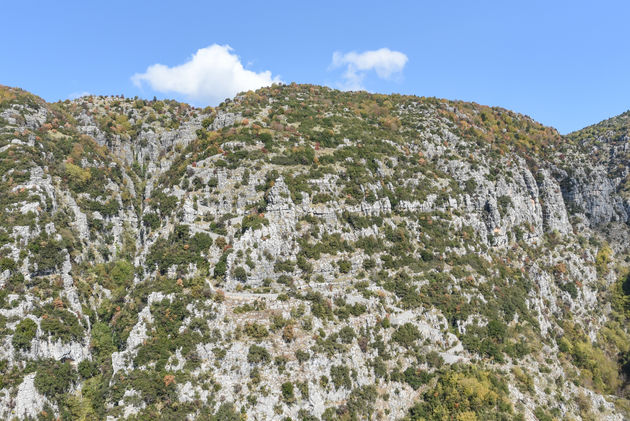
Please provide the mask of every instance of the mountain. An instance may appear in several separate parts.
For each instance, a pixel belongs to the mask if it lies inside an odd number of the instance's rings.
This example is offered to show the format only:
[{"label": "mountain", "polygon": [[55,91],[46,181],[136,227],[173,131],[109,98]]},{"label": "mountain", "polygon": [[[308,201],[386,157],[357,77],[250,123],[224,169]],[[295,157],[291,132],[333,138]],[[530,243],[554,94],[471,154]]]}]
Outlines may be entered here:
[{"label": "mountain", "polygon": [[52,104],[17,88],[0,87],[0,416],[4,419],[328,420],[389,419],[416,420],[621,420],[630,418],[630,244],[629,113],[565,136],[523,115],[500,108],[424,97],[343,92],[319,86],[290,84],[243,93],[215,108],[195,108],[179,102],[92,96]]}]

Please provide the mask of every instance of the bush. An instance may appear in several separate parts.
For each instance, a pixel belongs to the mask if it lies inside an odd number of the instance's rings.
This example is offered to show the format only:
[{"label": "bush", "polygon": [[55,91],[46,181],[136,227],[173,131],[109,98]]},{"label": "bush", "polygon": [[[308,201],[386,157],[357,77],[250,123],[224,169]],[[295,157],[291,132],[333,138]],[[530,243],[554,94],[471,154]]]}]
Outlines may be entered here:
[{"label": "bush", "polygon": [[241,414],[237,412],[233,404],[234,403],[222,403],[215,414],[211,418],[210,416],[210,421],[243,421],[244,419]]},{"label": "bush", "polygon": [[265,364],[270,361],[271,357],[268,351],[264,348],[260,346],[256,345],[251,345],[248,352],[247,361],[254,364],[260,363]]},{"label": "bush", "polygon": [[575,283],[568,281],[570,282],[563,283],[559,285],[559,288],[563,291],[567,292],[573,299],[577,298],[578,294],[578,290],[575,284]]},{"label": "bush", "polygon": [[149,405],[156,403],[170,402],[176,399],[176,383],[173,375],[167,374],[161,370],[138,370],[128,373],[127,381],[129,381],[131,386],[134,390],[138,391],[144,402]]},{"label": "bush", "polygon": [[610,247],[605,245],[599,249],[596,257],[596,261],[595,265],[599,276],[603,276],[608,273],[608,266],[611,261],[612,255],[612,251]]},{"label": "bush", "polygon": [[76,372],[68,362],[64,362],[51,360],[45,360],[38,365],[36,375],[34,381],[35,386],[40,393],[50,398],[54,399],[69,391],[71,385],[76,379]]},{"label": "bush", "polygon": [[92,326],[91,333],[91,338],[90,345],[94,352],[94,355],[99,363],[102,363],[111,358],[111,354],[117,350],[114,344],[113,335],[110,327],[107,323],[101,322],[97,322]]},{"label": "bush", "polygon": [[426,356],[426,360],[429,365],[433,367],[440,368],[444,364],[444,360],[442,356],[436,351],[430,351]]},{"label": "bush", "polygon": [[12,343],[15,349],[25,351],[30,349],[32,340],[36,335],[37,329],[37,325],[34,321],[29,318],[25,318],[17,325],[12,339]]},{"label": "bush", "polygon": [[281,391],[283,400],[288,403],[291,403],[295,401],[294,391],[294,387],[292,383],[290,382],[286,382],[281,385]]},{"label": "bush", "polygon": [[342,343],[348,344],[352,342],[355,336],[355,332],[352,327],[348,326],[344,326],[339,332],[339,337]]},{"label": "bush", "polygon": [[58,308],[46,307],[47,312],[40,322],[41,331],[51,336],[54,341],[58,339],[65,343],[78,340],[83,336],[84,330],[75,314],[63,309]]},{"label": "bush", "polygon": [[308,361],[310,358],[310,353],[306,351],[301,350],[297,350],[295,353],[296,359],[301,363]]},{"label": "bush", "polygon": [[256,230],[261,229],[265,224],[265,226],[269,225],[269,220],[260,215],[256,214],[252,214],[250,215],[246,215],[242,220],[241,225],[243,233],[248,229]]},{"label": "bush", "polygon": [[324,193],[318,193],[313,196],[312,201],[313,204],[323,203],[327,203],[331,201],[332,197],[328,194]]},{"label": "bush", "polygon": [[72,163],[68,162],[65,165],[65,171],[68,178],[69,184],[71,189],[75,191],[83,191],[83,190],[91,179],[91,174],[89,169],[84,169]]},{"label": "bush", "polygon": [[195,233],[190,239],[189,243],[192,250],[196,252],[206,251],[212,246],[213,240],[208,234],[204,233]]},{"label": "bush", "polygon": [[239,267],[234,268],[233,275],[236,280],[243,282],[247,280],[247,273],[245,269],[241,266],[237,266]]},{"label": "bush", "polygon": [[497,342],[502,343],[506,337],[507,329],[507,325],[499,320],[490,320],[487,326],[487,332],[489,336],[497,341]]},{"label": "bush", "polygon": [[115,286],[124,286],[129,284],[133,280],[135,268],[132,264],[125,260],[118,260],[112,265],[110,274],[111,278]]},{"label": "bush", "polygon": [[98,368],[96,363],[92,361],[86,360],[82,360],[78,365],[78,373],[83,379],[87,379],[92,377],[98,374]]},{"label": "bush", "polygon": [[279,261],[275,263],[274,267],[274,271],[277,272],[293,272],[295,267],[295,263],[291,261],[287,260],[285,261]]},{"label": "bush", "polygon": [[506,214],[509,208],[513,206],[513,204],[512,200],[510,196],[502,195],[504,196],[500,196],[497,200],[497,203],[499,212],[502,217]]},{"label": "bush", "polygon": [[376,265],[376,263],[374,259],[368,258],[363,261],[363,268],[367,270],[369,270],[373,269]]},{"label": "bush", "polygon": [[156,265],[161,274],[165,274],[171,265],[186,265],[190,263],[196,264],[198,268],[208,270],[208,259],[202,254],[206,253],[213,242],[211,237],[207,234],[199,232],[189,237],[190,229],[189,225],[177,225],[171,234],[168,239],[160,238],[152,245],[146,260],[146,266],[152,270]]},{"label": "bush", "polygon": [[421,399],[414,406],[410,408],[406,420],[413,421],[417,420],[470,419],[486,420],[491,419],[512,419],[513,410],[507,396],[507,387],[500,379],[488,372],[479,370],[473,367],[466,367],[460,369],[452,368],[440,373],[438,380],[433,388],[424,392]]},{"label": "bush", "polygon": [[38,274],[44,274],[52,272],[63,263],[64,257],[62,244],[50,238],[46,235],[41,235],[40,237],[33,240],[28,247],[33,254],[32,262],[36,264]]},{"label": "bush", "polygon": [[217,263],[214,269],[214,277],[216,278],[223,277],[227,271],[227,262],[221,259]]},{"label": "bush", "polygon": [[429,373],[425,371],[420,370],[409,367],[404,372],[404,378],[405,382],[411,386],[415,391],[421,386],[428,383],[433,376]]},{"label": "bush", "polygon": [[5,257],[1,258],[0,259],[0,271],[3,271],[2,272],[6,270],[12,271],[16,269],[16,263],[13,259]]},{"label": "bush", "polygon": [[345,274],[349,273],[352,267],[352,265],[350,261],[346,260],[341,260],[336,263],[338,263],[339,271],[344,274]]},{"label": "bush", "polygon": [[346,366],[332,366],[330,369],[330,376],[333,383],[336,389],[343,387],[349,391],[352,387],[352,382],[350,376],[350,369]]},{"label": "bush", "polygon": [[410,323],[406,323],[399,327],[392,335],[392,340],[398,343],[405,348],[409,348],[413,346],[416,340],[420,338],[420,333],[416,326]]},{"label": "bush", "polygon": [[346,405],[347,409],[351,416],[350,419],[372,419],[374,408],[374,404],[378,397],[378,392],[375,385],[367,385],[365,386],[357,387],[349,394]]},{"label": "bush", "polygon": [[247,335],[253,338],[259,339],[268,336],[268,332],[266,327],[260,324],[255,322],[251,323],[246,323],[244,330]]}]

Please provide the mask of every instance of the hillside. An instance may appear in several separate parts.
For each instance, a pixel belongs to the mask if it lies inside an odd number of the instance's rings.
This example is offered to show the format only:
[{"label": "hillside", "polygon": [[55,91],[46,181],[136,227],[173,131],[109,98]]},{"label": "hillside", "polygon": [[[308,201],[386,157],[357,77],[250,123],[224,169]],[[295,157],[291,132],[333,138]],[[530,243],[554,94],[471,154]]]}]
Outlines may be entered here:
[{"label": "hillside", "polygon": [[470,103],[409,96],[342,92],[319,86],[291,84],[244,93],[213,108],[198,109],[179,102],[92,96],[51,104],[17,88],[0,88],[0,417],[50,419],[356,420],[360,419],[445,420],[622,420],[630,417],[630,281],[628,277],[630,205],[627,152],[629,121],[625,114],[565,137],[517,112]]}]

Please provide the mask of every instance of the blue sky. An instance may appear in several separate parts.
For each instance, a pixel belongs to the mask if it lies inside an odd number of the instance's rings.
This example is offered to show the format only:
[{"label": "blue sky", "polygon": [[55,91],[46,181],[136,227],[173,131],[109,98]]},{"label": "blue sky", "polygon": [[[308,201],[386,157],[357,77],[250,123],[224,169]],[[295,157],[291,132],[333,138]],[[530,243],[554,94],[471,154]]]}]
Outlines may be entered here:
[{"label": "blue sky", "polygon": [[[200,105],[211,105],[228,92],[243,86],[257,86],[275,81],[322,84],[345,89],[363,88],[374,92],[411,94],[472,101],[514,109],[567,133],[630,109],[630,53],[628,29],[630,1],[482,1],[300,2],[261,1],[243,2],[77,1],[39,2],[26,0],[3,3],[0,30],[0,84],[19,86],[52,101],[83,93],[172,98]],[[165,67],[149,67],[159,63]]]}]

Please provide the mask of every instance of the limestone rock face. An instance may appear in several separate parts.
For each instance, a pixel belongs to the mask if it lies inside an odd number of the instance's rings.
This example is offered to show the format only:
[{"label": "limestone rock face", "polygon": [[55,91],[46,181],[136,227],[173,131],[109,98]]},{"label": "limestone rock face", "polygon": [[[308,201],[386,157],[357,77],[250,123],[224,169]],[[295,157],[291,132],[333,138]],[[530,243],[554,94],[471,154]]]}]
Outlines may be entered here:
[{"label": "limestone rock face", "polygon": [[23,381],[19,386],[17,390],[17,394],[9,406],[14,408],[9,412],[2,412],[7,419],[14,417],[21,419],[38,417],[48,400],[38,392],[34,383],[35,373],[32,373],[25,376]]},{"label": "limestone rock face", "polygon": [[617,188],[615,181],[608,178],[606,172],[601,168],[595,168],[590,175],[580,172],[564,181],[566,186],[564,195],[571,206],[575,207],[577,211],[585,215],[590,224],[595,225],[601,225],[613,221],[619,221],[626,222],[628,219],[628,214],[623,199],[616,194]]},{"label": "limestone rock face", "polygon": [[541,186],[540,190],[541,194],[540,199],[542,203],[543,211],[543,221],[546,231],[551,232],[556,231],[562,234],[567,234],[572,231],[572,227],[569,221],[565,205],[559,184],[550,174],[549,170],[541,170],[540,174]]},{"label": "limestone rock face", "polygon": [[[22,91],[0,86],[0,313],[0,419],[22,419],[69,414],[80,419],[170,418],[179,419],[235,418],[242,413],[250,419],[403,419],[436,415],[446,419],[627,419],[628,380],[623,368],[630,339],[626,281],[630,250],[630,117],[626,114],[566,136],[512,111],[456,101],[341,92],[319,86],[289,85],[245,93],[214,108],[196,108],[178,102],[89,96],[53,105]],[[34,380],[45,364],[56,364],[59,378],[56,391],[38,391]]]}]

